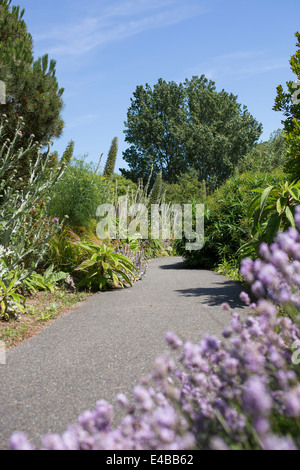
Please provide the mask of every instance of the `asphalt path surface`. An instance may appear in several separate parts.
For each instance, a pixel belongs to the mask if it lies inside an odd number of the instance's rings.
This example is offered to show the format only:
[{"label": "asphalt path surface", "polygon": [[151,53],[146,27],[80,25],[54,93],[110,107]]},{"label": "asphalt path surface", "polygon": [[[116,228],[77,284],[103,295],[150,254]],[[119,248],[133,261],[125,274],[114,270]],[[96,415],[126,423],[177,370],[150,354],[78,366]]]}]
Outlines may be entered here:
[{"label": "asphalt path surface", "polygon": [[9,436],[15,431],[24,431],[36,445],[40,445],[40,436],[49,433],[62,433],[69,424],[76,422],[78,415],[87,409],[92,410],[97,400],[104,399],[113,404],[118,393],[124,393],[130,398],[133,387],[139,383],[140,378],[151,372],[154,359],[166,350],[164,338],[167,331],[172,331],[185,340],[197,342],[207,334],[220,336],[225,327],[230,324],[231,314],[220,307],[225,301],[236,311],[245,312],[244,306],[239,299],[240,289],[239,285],[213,272],[202,270],[184,269],[181,257],[152,259],[146,277],[131,288],[96,294],[88,298],[44,328],[41,333],[6,353],[6,365],[0,365],[0,450],[6,449]]}]

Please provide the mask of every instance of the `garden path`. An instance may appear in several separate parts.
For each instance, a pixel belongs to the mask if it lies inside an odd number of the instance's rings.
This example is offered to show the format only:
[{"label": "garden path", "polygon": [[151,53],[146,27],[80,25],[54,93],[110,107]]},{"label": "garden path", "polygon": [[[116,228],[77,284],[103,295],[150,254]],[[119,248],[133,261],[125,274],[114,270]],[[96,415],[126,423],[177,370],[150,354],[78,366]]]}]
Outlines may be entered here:
[{"label": "garden path", "polygon": [[33,443],[39,445],[39,437],[49,432],[62,433],[70,423],[74,423],[80,413],[87,409],[93,409],[97,400],[104,399],[114,404],[117,393],[125,393],[130,397],[133,388],[141,378],[151,372],[154,359],[166,349],[164,338],[166,331],[172,331],[185,340],[196,342],[206,334],[220,335],[230,322],[231,314],[221,308],[222,302],[228,302],[235,311],[246,311],[239,298],[240,289],[239,285],[215,273],[203,270],[184,269],[181,257],[152,259],[146,277],[129,289],[100,293],[90,297],[49,325],[39,334],[7,353],[6,365],[0,365],[0,449],[5,449],[8,438],[15,431],[24,431]]}]

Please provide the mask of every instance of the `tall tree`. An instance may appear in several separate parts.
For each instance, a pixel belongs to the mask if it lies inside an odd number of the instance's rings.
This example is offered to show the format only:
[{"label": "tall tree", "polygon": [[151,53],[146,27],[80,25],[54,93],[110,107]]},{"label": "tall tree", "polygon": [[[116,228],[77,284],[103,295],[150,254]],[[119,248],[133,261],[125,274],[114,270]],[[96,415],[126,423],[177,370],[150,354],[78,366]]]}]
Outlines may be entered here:
[{"label": "tall tree", "polygon": [[182,84],[178,85],[174,82],[168,83],[159,78],[158,84],[152,89],[149,84],[137,87],[131,100],[131,106],[128,110],[125,135],[130,146],[124,153],[123,158],[128,163],[130,170],[121,170],[123,175],[136,182],[140,178],[146,179],[149,175],[152,167],[155,175],[162,172],[163,180],[173,182],[184,167],[184,156],[183,143],[185,132],[186,115],[184,90]]},{"label": "tall tree", "polygon": [[25,146],[30,135],[34,134],[36,140],[43,145],[62,134],[64,124],[60,114],[63,107],[62,95],[64,90],[58,86],[56,75],[56,62],[49,59],[48,54],[34,61],[32,36],[28,33],[26,24],[23,18],[25,11],[16,6],[11,6],[11,0],[0,0],[0,80],[5,83],[6,91],[6,104],[1,105],[1,114],[5,113],[8,118],[7,137],[12,139],[20,116],[24,117],[25,125],[23,132],[23,136],[18,146]]},{"label": "tall tree", "polygon": [[170,183],[175,183],[179,174],[183,173],[189,168],[193,168],[198,172],[200,180],[204,180],[212,187],[220,184],[232,174],[238,162],[253,146],[261,134],[262,126],[251,116],[246,107],[242,107],[237,101],[237,97],[224,91],[217,92],[214,82],[202,77],[194,77],[190,80],[186,79],[184,83],[167,82],[160,79],[153,89],[147,84],[143,87],[139,85],[133,95],[125,124],[125,141],[131,145],[124,153],[123,157],[129,166],[129,170],[122,169],[122,174],[134,180],[148,175],[152,166],[155,174],[162,172],[163,180]]},{"label": "tall tree", "polygon": [[298,31],[295,35],[297,39],[297,44],[298,49],[294,55],[290,59],[291,70],[296,76],[294,81],[289,81],[286,83],[287,87],[287,91],[285,92],[282,85],[277,86],[277,96],[275,101],[274,110],[283,112],[286,119],[282,121],[284,125],[285,136],[287,145],[287,152],[288,162],[286,166],[286,170],[291,176],[294,179],[300,180],[300,34]]},{"label": "tall tree", "polygon": [[134,180],[147,176],[152,166],[155,175],[162,171],[163,181],[170,183],[175,183],[179,174],[184,173],[189,168],[193,168],[198,172],[200,181],[205,180],[211,188],[219,185],[231,175],[240,159],[251,149],[261,134],[262,126],[251,116],[246,107],[242,107],[237,101],[237,97],[224,91],[217,92],[214,82],[207,79],[202,75],[178,84],[160,79],[152,89],[148,84],[144,87],[139,85],[133,95],[125,124],[125,140],[131,145],[124,153],[124,160],[129,164],[129,170],[122,169],[122,174]]},{"label": "tall tree", "polygon": [[104,176],[108,178],[112,178],[113,177],[115,168],[118,150],[118,138],[114,137],[108,154],[108,158],[105,167],[104,172]]}]

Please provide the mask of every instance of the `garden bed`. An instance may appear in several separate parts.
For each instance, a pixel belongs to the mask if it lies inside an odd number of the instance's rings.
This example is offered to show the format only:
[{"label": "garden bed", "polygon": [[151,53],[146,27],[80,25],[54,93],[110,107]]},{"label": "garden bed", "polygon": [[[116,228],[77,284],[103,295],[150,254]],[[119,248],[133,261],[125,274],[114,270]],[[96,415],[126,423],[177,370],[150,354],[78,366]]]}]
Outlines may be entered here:
[{"label": "garden bed", "polygon": [[20,319],[7,321],[0,320],[0,341],[4,342],[7,348],[15,347],[22,342],[27,340],[41,332],[45,325],[57,318],[85,299],[89,294],[85,292],[75,293],[70,293],[63,290],[57,290],[53,292],[38,292],[26,298],[26,312]]}]

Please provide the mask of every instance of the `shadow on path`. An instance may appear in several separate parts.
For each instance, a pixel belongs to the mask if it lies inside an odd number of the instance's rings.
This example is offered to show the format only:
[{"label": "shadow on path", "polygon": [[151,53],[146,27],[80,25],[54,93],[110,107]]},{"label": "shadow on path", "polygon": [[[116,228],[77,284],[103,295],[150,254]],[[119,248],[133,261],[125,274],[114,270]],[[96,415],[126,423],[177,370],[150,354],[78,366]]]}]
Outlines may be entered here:
[{"label": "shadow on path", "polygon": [[232,309],[241,308],[245,308],[245,304],[240,300],[237,290],[238,285],[232,281],[223,281],[221,286],[216,283],[216,287],[201,287],[184,289],[176,290],[181,296],[188,297],[203,297],[203,303],[209,306],[220,306],[225,302],[229,304]]},{"label": "shadow on path", "polygon": [[177,269],[193,270],[184,262],[186,261],[180,261],[170,264],[166,264],[159,266],[160,269],[169,270],[179,270]]}]

